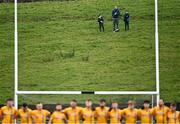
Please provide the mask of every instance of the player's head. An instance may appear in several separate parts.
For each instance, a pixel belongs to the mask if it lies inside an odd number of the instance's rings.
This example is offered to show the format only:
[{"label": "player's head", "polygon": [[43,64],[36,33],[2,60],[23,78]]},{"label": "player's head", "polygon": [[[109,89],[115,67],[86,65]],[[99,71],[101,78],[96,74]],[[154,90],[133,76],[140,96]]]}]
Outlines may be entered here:
[{"label": "player's head", "polygon": [[150,107],[150,101],[149,100],[145,100],[143,106],[144,104],[144,107],[145,109]]},{"label": "player's head", "polygon": [[163,99],[160,99],[159,101],[159,105],[160,107],[164,106],[164,102]]},{"label": "player's head", "polygon": [[113,8],[118,9],[118,7],[116,6]]},{"label": "player's head", "polygon": [[92,101],[89,99],[88,98],[85,102],[85,106],[89,108],[92,106]]},{"label": "player's head", "polygon": [[172,103],[170,104],[170,108],[172,111],[176,111],[176,105],[177,107],[176,103]]},{"label": "player's head", "polygon": [[70,105],[73,109],[74,108],[77,106],[77,102],[74,98],[72,101],[71,99]]},{"label": "player's head", "polygon": [[133,109],[135,108],[135,101],[129,100],[128,103],[128,108]]},{"label": "player's head", "polygon": [[61,111],[62,109],[62,105],[59,103],[57,103],[56,106],[56,111]]},{"label": "player's head", "polygon": [[112,106],[110,106],[114,109],[117,109],[118,107],[118,103],[116,102],[112,102]]},{"label": "player's head", "polygon": [[42,110],[43,109],[43,105],[40,101],[36,106],[37,111],[38,110]]},{"label": "player's head", "polygon": [[101,99],[99,103],[100,107],[105,107],[106,103],[106,100],[105,99]]},{"label": "player's head", "polygon": [[28,108],[28,104],[27,103],[23,103],[22,105],[22,109],[26,110]]},{"label": "player's head", "polygon": [[10,98],[11,99],[7,99],[6,101],[6,105],[9,107],[13,107],[14,103],[14,100]]}]

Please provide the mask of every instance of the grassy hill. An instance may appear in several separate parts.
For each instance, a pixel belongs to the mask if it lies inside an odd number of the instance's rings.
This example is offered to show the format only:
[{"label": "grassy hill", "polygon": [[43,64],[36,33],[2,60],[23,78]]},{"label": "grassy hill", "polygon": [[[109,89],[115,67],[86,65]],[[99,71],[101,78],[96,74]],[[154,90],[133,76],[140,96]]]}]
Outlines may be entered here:
[{"label": "grassy hill", "polygon": [[[19,3],[18,7],[19,35],[19,78],[20,90],[96,90],[100,91],[105,90],[111,91],[126,90],[136,90],[140,91],[147,90],[155,90],[155,58],[154,54],[155,49],[154,42],[154,1],[144,0],[118,0],[114,1],[104,0],[76,0],[78,1],[58,2],[59,1],[49,2]],[[167,101],[175,100],[180,101],[179,82],[180,71],[179,66],[180,57],[179,52],[179,35],[178,37],[180,19],[178,9],[178,0],[159,0],[159,21],[160,43],[160,70],[161,92],[161,96]],[[0,38],[2,39],[0,47],[1,58],[0,85],[1,102],[8,97],[11,97],[13,93],[13,4],[0,4],[1,8],[0,19]],[[131,18],[130,31],[124,32],[124,25],[121,18],[120,25],[121,31],[117,33],[112,32],[111,10],[117,4],[122,10],[122,15],[126,10],[130,12]],[[48,103],[60,100],[66,103],[69,99],[76,98],[82,101],[88,97],[95,99],[102,97],[109,98],[109,96],[95,96],[90,95],[76,96],[66,96],[45,96],[41,97],[37,96],[23,96],[21,100],[25,99],[31,102],[34,102],[39,100],[44,101],[48,99]],[[102,13],[105,19],[105,32],[101,34],[98,30],[97,17],[98,13]],[[113,99],[118,99],[120,96],[110,96]]]}]

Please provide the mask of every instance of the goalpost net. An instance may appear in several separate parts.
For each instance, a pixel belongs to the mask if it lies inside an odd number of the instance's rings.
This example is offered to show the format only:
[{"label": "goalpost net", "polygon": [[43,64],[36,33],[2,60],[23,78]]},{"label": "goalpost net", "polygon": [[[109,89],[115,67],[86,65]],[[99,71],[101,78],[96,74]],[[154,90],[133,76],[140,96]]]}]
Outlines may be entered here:
[{"label": "goalpost net", "polygon": [[[14,83],[15,88],[14,92],[15,106],[18,107],[18,96],[31,95],[80,95],[84,94],[105,95],[118,95],[120,98],[121,94],[123,97],[124,95],[131,96],[137,95],[140,96],[149,96],[151,97],[147,99],[151,99],[153,106],[155,102],[156,103],[157,103],[160,97],[159,74],[159,47],[158,28],[158,0],[154,0],[154,23],[155,28],[154,32],[155,42],[155,70],[153,70],[157,73],[155,74],[156,78],[155,85],[155,90],[153,91],[134,91],[130,90],[122,91],[108,91],[100,89],[99,91],[95,91],[91,90],[90,91],[86,90],[76,91],[72,90],[68,91],[68,87],[67,90],[62,90],[58,91],[57,88],[55,91],[54,89],[49,91],[45,90],[41,91],[42,90],[31,90],[33,91],[24,90],[21,88],[19,88],[19,59],[18,54],[19,56],[18,39],[18,5],[17,0],[14,1],[15,17],[15,34],[14,45],[15,45],[14,49],[15,61],[14,60],[15,68],[15,76]],[[84,61],[89,58],[86,56],[82,58]],[[43,60],[46,61],[51,61],[51,57],[50,60]],[[60,50],[60,54],[62,54],[61,52]],[[64,18],[66,18],[65,15]],[[91,24],[90,22],[89,24]],[[32,86],[33,88],[33,85]]]}]

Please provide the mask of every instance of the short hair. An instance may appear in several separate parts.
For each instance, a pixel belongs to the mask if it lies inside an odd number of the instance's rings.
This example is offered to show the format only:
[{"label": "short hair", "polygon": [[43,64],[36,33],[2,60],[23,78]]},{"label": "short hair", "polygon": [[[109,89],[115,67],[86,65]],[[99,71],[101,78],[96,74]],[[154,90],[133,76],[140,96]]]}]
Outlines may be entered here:
[{"label": "short hair", "polygon": [[78,102],[74,99],[70,101],[73,102],[77,103]]},{"label": "short hair", "polygon": [[62,105],[63,104],[57,103],[56,106],[60,105],[61,107]]},{"label": "short hair", "polygon": [[170,106],[175,107],[178,105],[175,103],[171,103]]},{"label": "short hair", "polygon": [[22,106],[23,108],[24,106],[24,108],[28,106],[28,104],[27,103],[23,103]]},{"label": "short hair", "polygon": [[135,101],[131,100],[129,100],[128,102],[128,106],[130,104],[135,104]]},{"label": "short hair", "polygon": [[11,101],[15,101],[11,98],[10,98],[6,100],[6,102]]},{"label": "short hair", "polygon": [[150,101],[149,100],[145,100],[144,103],[149,104],[150,104]]},{"label": "short hair", "polygon": [[104,99],[100,99],[100,103],[105,102],[107,101]]},{"label": "short hair", "polygon": [[85,100],[89,102],[93,100],[90,99]]}]

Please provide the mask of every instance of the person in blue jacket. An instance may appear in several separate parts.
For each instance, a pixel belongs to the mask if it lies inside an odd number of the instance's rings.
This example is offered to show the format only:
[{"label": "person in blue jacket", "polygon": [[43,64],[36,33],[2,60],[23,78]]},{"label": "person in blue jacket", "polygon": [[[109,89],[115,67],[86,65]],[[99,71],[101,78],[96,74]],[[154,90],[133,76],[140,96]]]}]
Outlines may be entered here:
[{"label": "person in blue jacket", "polygon": [[120,15],[120,11],[116,5],[115,7],[112,11],[113,27],[113,30],[114,32],[119,31],[119,21]]},{"label": "person in blue jacket", "polygon": [[128,31],[129,29],[130,16],[128,12],[126,11],[124,15],[125,28],[125,31]]}]

